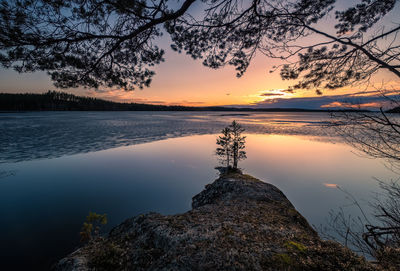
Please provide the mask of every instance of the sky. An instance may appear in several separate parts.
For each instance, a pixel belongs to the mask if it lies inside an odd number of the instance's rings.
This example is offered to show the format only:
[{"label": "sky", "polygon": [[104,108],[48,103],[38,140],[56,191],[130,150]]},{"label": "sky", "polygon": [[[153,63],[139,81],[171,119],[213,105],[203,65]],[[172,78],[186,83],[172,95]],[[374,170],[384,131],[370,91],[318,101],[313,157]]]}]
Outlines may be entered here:
[{"label": "sky", "polygon": [[[203,66],[200,60],[195,61],[190,56],[172,51],[169,47],[171,43],[168,35],[164,35],[157,43],[166,51],[165,61],[155,68],[156,73],[150,87],[141,90],[127,91],[115,88],[111,89],[58,89],[53,86],[51,81],[46,73],[41,72],[26,74],[19,74],[11,70],[0,68],[0,92],[15,93],[41,93],[51,90],[63,91],[79,95],[95,97],[113,101],[173,105],[198,106],[228,106],[270,108],[301,108],[318,109],[342,107],[343,105],[353,107],[355,102],[366,108],[376,108],[382,105],[382,99],[377,90],[383,87],[390,90],[400,89],[400,81],[388,72],[383,71],[376,75],[369,86],[357,86],[323,92],[322,96],[316,95],[315,90],[299,90],[294,93],[283,92],[295,81],[284,81],[280,78],[279,71],[270,74],[272,66],[282,64],[280,60],[267,58],[259,52],[242,78],[236,78],[236,73],[233,67],[229,66],[215,70]],[[385,19],[384,24],[391,24],[400,10],[398,6]],[[324,29],[332,24],[332,18],[318,23],[317,28]]]}]

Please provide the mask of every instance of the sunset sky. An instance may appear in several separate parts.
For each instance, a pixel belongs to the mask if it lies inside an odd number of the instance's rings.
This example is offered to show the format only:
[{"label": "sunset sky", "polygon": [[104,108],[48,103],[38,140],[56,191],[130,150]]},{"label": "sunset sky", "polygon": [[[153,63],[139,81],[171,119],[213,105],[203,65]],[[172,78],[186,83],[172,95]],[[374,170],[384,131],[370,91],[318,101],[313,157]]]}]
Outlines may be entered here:
[{"label": "sunset sky", "polygon": [[[11,70],[0,69],[0,92],[17,93],[33,92],[40,93],[53,89],[70,93],[101,98],[114,101],[158,104],[196,106],[226,105],[262,107],[301,108],[332,108],[357,102],[367,107],[379,107],[381,99],[376,97],[376,90],[382,88],[392,90],[400,89],[400,83],[398,79],[384,71],[376,75],[369,86],[357,86],[331,91],[324,91],[323,96],[317,96],[314,90],[300,90],[293,93],[281,92],[295,82],[282,81],[278,71],[270,73],[272,66],[281,64],[280,60],[268,58],[260,53],[255,58],[242,78],[236,78],[234,69],[230,67],[214,70],[203,66],[200,61],[193,60],[187,55],[177,53],[169,49],[170,41],[168,36],[164,35],[159,41],[160,46],[166,50],[165,62],[156,67],[156,74],[150,87],[129,92],[118,89],[74,89],[60,90],[55,88],[46,73],[19,74]],[[395,15],[400,13],[399,5],[385,18],[384,24],[388,27],[394,22]],[[318,24],[317,28],[325,30],[330,24],[331,18]],[[348,95],[352,93],[359,93],[355,95]]]}]

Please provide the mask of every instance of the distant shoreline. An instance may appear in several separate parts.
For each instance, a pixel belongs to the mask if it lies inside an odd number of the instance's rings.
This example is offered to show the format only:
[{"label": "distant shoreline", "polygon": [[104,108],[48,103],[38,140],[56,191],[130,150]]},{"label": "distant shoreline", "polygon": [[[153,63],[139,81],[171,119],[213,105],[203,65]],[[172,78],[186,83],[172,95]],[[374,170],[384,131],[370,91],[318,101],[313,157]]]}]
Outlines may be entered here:
[{"label": "distant shoreline", "polygon": [[322,112],[326,113],[335,112],[372,112],[368,110],[344,109],[335,109],[331,110],[313,109],[289,108],[241,108],[225,106],[213,106],[199,107],[183,106],[142,104],[136,103],[121,103],[88,97],[83,97],[65,93],[52,91],[42,94],[38,94],[28,93],[22,94],[0,93],[0,113],[11,113],[34,112],[52,111],[56,112],[73,111],[151,111],[192,112],[203,112],[207,111],[212,112]]},{"label": "distant shoreline", "polygon": [[[20,113],[43,112],[237,112],[260,113],[265,113],[272,112],[270,113],[279,112],[296,112],[303,113],[301,112],[308,113],[306,112],[315,113],[324,113],[347,112],[376,112],[378,111],[362,110],[321,110],[303,109],[291,108],[287,109],[283,108],[259,109],[245,109],[227,108],[219,110],[212,109],[176,110],[172,109],[168,110],[78,110],[80,109],[74,110],[46,110],[48,109],[42,110],[9,110],[11,111],[4,110],[0,110],[0,114],[13,113]],[[245,114],[224,114],[224,116],[247,115]]]}]

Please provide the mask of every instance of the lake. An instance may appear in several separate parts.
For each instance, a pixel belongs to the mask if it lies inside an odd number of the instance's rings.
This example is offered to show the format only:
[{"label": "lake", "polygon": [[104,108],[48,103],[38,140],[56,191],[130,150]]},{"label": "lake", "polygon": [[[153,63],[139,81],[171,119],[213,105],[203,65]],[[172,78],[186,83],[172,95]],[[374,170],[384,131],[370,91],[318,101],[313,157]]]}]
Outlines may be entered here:
[{"label": "lake", "polygon": [[[338,185],[359,199],[364,208],[368,209],[367,203],[378,186],[374,178],[385,180],[397,178],[395,173],[389,170],[382,161],[362,156],[326,126],[331,117],[325,113],[258,113],[206,112],[31,112],[27,113],[1,113],[0,118],[0,269],[4,270],[11,265],[14,270],[46,270],[53,263],[79,246],[79,231],[89,211],[108,214],[108,223],[102,231],[107,231],[129,217],[152,211],[164,214],[173,214],[188,211],[191,207],[191,198],[219,176],[214,167],[219,164],[215,153],[217,133],[235,119],[246,128],[246,149],[248,158],[239,164],[243,171],[279,187],[311,224],[318,226],[326,223],[329,211],[350,203],[344,194],[334,186]],[[357,215],[356,210],[350,210],[350,214]]]}]

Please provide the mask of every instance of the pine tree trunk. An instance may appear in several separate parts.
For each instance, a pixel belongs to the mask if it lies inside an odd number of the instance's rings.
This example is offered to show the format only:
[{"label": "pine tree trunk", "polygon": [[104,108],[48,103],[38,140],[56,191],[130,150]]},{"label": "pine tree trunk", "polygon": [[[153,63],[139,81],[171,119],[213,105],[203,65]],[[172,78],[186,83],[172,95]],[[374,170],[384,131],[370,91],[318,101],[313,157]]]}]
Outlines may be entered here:
[{"label": "pine tree trunk", "polygon": [[238,159],[238,147],[236,142],[235,141],[233,148],[233,168],[236,169],[237,169]]}]

